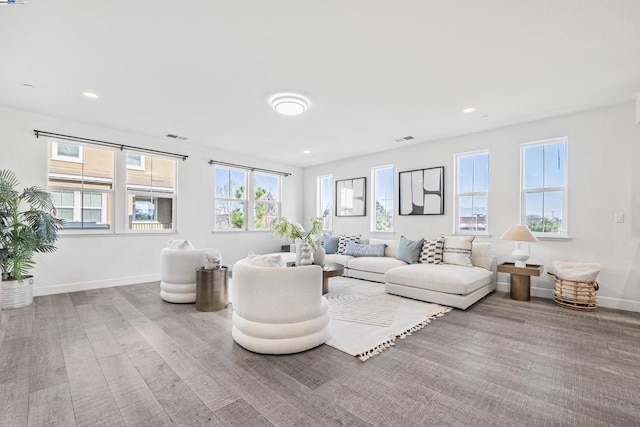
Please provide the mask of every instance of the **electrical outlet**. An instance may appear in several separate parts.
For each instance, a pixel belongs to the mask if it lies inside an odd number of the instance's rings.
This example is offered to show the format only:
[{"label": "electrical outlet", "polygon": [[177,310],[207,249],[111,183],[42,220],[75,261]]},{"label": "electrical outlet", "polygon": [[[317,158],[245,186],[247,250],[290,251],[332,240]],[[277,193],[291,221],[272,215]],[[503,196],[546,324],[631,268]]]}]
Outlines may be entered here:
[{"label": "electrical outlet", "polygon": [[624,214],[622,213],[616,213],[618,214],[614,214],[614,222],[617,223],[623,223],[624,221]]}]

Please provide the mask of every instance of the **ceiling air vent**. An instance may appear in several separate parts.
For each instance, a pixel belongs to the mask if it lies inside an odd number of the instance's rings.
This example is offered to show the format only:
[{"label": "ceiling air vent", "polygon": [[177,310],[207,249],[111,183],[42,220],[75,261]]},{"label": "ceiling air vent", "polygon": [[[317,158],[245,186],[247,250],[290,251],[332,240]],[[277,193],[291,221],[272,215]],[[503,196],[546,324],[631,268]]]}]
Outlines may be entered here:
[{"label": "ceiling air vent", "polygon": [[185,140],[189,139],[188,138],[183,136],[179,136],[174,134],[169,134],[171,133],[167,134],[166,133],[166,137],[174,139]]},{"label": "ceiling air vent", "polygon": [[397,142],[403,142],[412,140],[416,139],[412,136],[407,136],[403,137],[397,138],[394,140]]}]

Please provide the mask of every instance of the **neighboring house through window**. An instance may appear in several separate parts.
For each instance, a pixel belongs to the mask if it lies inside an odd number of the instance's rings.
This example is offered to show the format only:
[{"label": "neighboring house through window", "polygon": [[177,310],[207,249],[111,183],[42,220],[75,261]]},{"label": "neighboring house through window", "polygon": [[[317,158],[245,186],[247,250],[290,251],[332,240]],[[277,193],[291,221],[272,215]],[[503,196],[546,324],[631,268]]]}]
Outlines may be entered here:
[{"label": "neighboring house through window", "polygon": [[568,139],[565,137],[548,140],[522,144],[521,149],[521,183],[522,223],[526,224],[535,235],[542,236],[567,236],[567,161]]},{"label": "neighboring house through window", "polygon": [[371,227],[371,231],[376,232],[389,232],[393,231],[394,197],[393,199],[394,189],[394,170],[393,165],[386,165],[372,168],[372,211],[373,213]]},{"label": "neighboring house through window", "polygon": [[478,151],[456,154],[454,162],[455,168],[454,178],[456,182],[454,186],[455,195],[454,200],[455,224],[454,232],[462,234],[488,234],[488,202],[489,180],[489,150]]}]

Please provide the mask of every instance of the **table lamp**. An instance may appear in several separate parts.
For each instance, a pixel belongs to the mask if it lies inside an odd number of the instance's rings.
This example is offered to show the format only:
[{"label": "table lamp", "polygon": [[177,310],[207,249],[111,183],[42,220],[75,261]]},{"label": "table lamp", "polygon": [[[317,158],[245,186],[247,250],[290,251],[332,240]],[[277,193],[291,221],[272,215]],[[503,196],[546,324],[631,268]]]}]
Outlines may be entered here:
[{"label": "table lamp", "polygon": [[507,240],[516,241],[516,249],[511,253],[515,263],[515,267],[526,267],[526,262],[530,255],[530,249],[529,245],[523,242],[537,242],[538,240],[531,232],[527,226],[519,224],[517,225],[513,225],[504,233],[500,237],[501,240]]}]

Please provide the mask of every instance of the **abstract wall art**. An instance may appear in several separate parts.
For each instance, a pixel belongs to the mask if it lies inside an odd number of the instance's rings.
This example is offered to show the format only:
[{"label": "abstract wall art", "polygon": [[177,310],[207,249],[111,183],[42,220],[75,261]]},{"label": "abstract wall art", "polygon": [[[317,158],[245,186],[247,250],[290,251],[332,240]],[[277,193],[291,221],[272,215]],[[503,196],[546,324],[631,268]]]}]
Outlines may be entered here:
[{"label": "abstract wall art", "polygon": [[399,215],[444,215],[444,166],[409,171],[399,172]]}]

